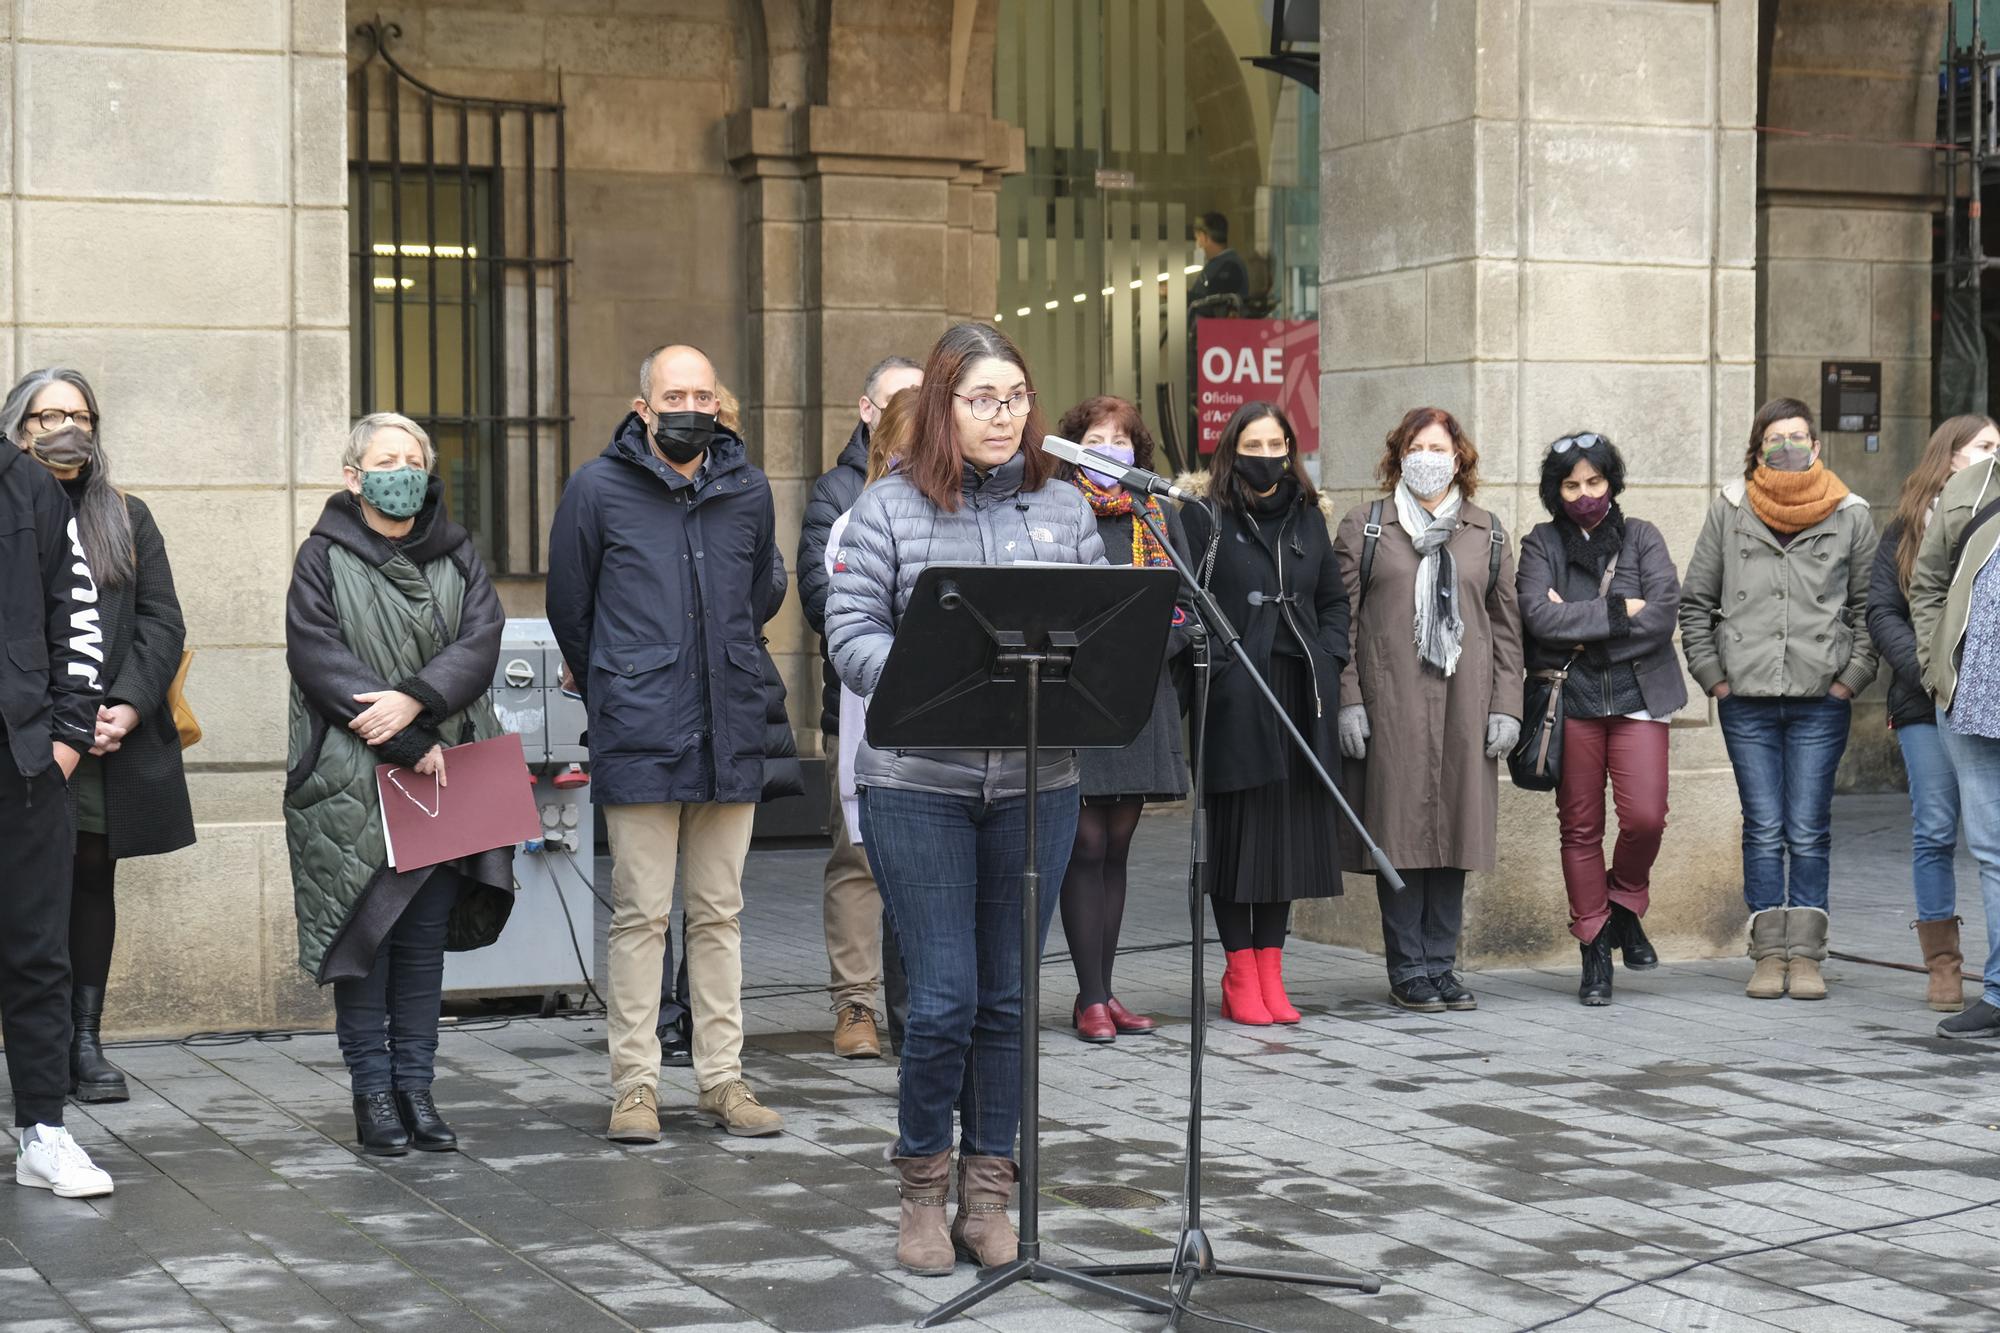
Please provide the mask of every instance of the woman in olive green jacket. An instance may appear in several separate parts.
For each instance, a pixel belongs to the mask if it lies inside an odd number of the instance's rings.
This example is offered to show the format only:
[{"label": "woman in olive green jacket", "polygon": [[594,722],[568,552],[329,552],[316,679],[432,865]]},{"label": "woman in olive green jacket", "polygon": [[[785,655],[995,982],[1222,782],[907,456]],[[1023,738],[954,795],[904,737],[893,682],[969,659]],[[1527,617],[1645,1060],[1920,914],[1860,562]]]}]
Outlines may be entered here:
[{"label": "woman in olive green jacket", "polygon": [[1709,510],[1684,582],[1679,622],[1690,674],[1715,699],[1742,806],[1745,897],[1751,915],[1749,952],[1757,965],[1746,993],[1754,998],[1823,999],[1833,777],[1848,740],[1852,698],[1875,678],[1878,656],[1865,630],[1866,597],[1878,538],[1867,505],[1826,468],[1809,406],[1783,397],[1759,409],[1750,432],[1743,481],[1731,481]]}]

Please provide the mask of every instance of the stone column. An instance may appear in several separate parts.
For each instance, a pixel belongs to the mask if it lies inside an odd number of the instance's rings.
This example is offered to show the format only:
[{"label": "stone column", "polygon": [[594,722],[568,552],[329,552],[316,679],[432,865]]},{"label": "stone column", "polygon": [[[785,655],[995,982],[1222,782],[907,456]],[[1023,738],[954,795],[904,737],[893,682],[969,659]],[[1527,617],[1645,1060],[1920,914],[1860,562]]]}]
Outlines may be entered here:
[{"label": "stone column", "polygon": [[279,804],[286,753],[283,607],[293,551],[330,478],[346,428],[348,387],[344,7],[340,0],[262,0],[218,7],[77,2],[10,6],[0,16],[14,85],[0,164],[2,273],[19,276],[18,290],[0,287],[13,373],[56,363],[82,369],[100,394],[105,448],[119,484],[148,503],[166,539],[195,658],[187,690],[207,735],[187,760],[200,842],[184,852],[126,862],[120,869],[120,938],[107,1022],[126,1032],[315,1021],[325,1012],[318,991],[297,971],[287,854]]},{"label": "stone column", "polygon": [[[1865,434],[1837,432],[1821,421],[1827,461],[1848,485],[1871,501],[1879,526],[1887,526],[1905,478],[1920,457],[1933,425],[1931,346],[1933,219],[1939,203],[1934,151],[1921,146],[1937,135],[1938,63],[1946,26],[1944,0],[1776,0],[1764,121],[1775,129],[1764,144],[1758,215],[1758,398],[1796,396],[1820,410],[1822,361],[1879,361],[1882,371],[1882,428],[1872,448]],[[1886,678],[1859,699],[1840,781],[1845,789],[1899,789],[1903,781],[1899,749],[1885,724]]]},{"label": "stone column", "polygon": [[[1500,514],[1515,539],[1544,517],[1534,485],[1545,444],[1570,429],[1599,429],[1620,443],[1630,470],[1626,509],[1659,525],[1683,564],[1715,489],[1737,470],[1753,394],[1755,0],[1442,0],[1414,6],[1386,0],[1330,0],[1323,6],[1322,201],[1323,416],[1333,434],[1321,466],[1341,510],[1378,492],[1372,476],[1386,433],[1410,406],[1441,405],[1465,421],[1481,451],[1479,501]],[[1672,818],[1656,876],[1653,927],[1669,955],[1735,952],[1741,923],[1735,790],[1706,704],[1696,692],[1673,732]],[[1467,901],[1464,961],[1475,964],[1576,961],[1562,889],[1553,799],[1518,792],[1503,782],[1499,870],[1476,877]],[[1298,913],[1306,935],[1379,950],[1372,880],[1349,877],[1347,898]]]},{"label": "stone column", "polygon": [[[750,227],[748,282],[750,385],[756,399],[746,403],[751,438],[761,440],[778,507],[778,528],[790,562],[811,483],[836,460],[854,426],[863,376],[872,364],[893,353],[921,360],[949,322],[991,318],[997,291],[996,199],[999,175],[1021,161],[1020,135],[982,113],[861,107],[758,108],[730,119],[727,152],[745,186]],[[816,732],[820,683],[816,642],[799,615],[786,614],[771,625],[771,645],[791,692],[793,724],[803,733]]]}]

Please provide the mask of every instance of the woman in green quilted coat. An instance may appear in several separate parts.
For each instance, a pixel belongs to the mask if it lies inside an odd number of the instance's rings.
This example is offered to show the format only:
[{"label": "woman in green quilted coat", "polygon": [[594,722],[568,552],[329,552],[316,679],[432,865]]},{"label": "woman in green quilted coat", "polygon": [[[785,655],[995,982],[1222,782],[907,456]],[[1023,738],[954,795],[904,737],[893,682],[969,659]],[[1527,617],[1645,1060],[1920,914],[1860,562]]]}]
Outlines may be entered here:
[{"label": "woman in green quilted coat", "polygon": [[400,764],[447,784],[446,749],[501,733],[487,697],[500,650],[504,612],[468,533],[445,516],[432,442],[415,422],[394,413],[375,413],[357,422],[342,459],[345,489],[334,494],[298,554],[287,602],[287,662],[291,677],[289,761],[284,806],[297,912],[300,965],[317,983],[333,985],[339,1045],[350,1073],[359,1146],[376,1155],[454,1150],[457,1140],[431,1098],[445,951],[479,948],[496,940],[512,906],[512,846],[402,874],[387,863],[374,770],[379,762]]}]

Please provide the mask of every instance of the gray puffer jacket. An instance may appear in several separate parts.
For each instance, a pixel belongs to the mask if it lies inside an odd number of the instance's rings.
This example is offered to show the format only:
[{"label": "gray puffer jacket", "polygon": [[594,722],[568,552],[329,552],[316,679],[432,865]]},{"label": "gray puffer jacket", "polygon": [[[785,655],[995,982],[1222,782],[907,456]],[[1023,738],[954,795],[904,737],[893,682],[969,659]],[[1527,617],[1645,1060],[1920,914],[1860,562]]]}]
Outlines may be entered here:
[{"label": "gray puffer jacket", "polygon": [[[1073,485],[1051,481],[1035,492],[1020,492],[1026,460],[1020,454],[983,477],[968,465],[963,472],[962,505],[954,512],[940,511],[909,480],[894,474],[864,491],[852,510],[835,563],[826,613],[826,638],[833,666],[844,684],[865,698],[873,694],[920,573],[930,564],[1006,564],[1021,561],[1100,565],[1108,563],[1091,509]],[[863,738],[857,748],[856,786],[913,790],[994,800],[1026,794],[1023,751],[876,751]],[[1044,791],[1077,785],[1080,774],[1074,750],[1044,751],[1037,784]]]}]

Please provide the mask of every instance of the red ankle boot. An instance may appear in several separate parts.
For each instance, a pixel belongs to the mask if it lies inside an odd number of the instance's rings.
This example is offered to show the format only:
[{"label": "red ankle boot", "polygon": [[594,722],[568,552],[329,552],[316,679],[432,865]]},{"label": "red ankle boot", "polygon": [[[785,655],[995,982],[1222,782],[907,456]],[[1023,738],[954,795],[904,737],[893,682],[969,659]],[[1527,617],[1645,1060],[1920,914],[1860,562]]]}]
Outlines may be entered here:
[{"label": "red ankle boot", "polygon": [[1255,949],[1257,974],[1264,1004],[1274,1022],[1287,1025],[1300,1023],[1301,1015],[1290,1003],[1284,985],[1282,970],[1283,951],[1281,947]]},{"label": "red ankle boot", "polygon": [[1257,951],[1250,949],[1226,951],[1226,969],[1222,979],[1221,1018],[1244,1025],[1260,1026],[1270,1025],[1274,1020],[1266,1005],[1258,972]]}]

